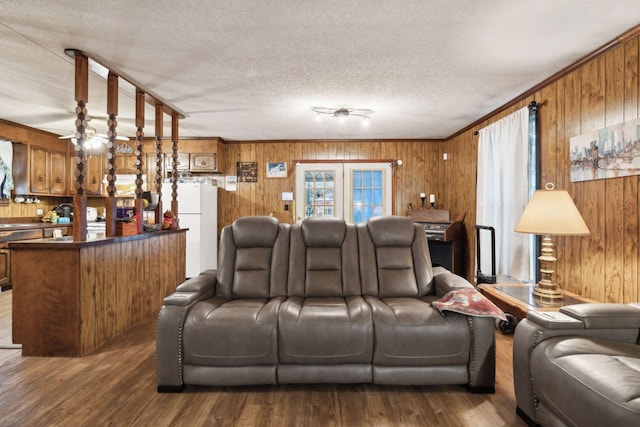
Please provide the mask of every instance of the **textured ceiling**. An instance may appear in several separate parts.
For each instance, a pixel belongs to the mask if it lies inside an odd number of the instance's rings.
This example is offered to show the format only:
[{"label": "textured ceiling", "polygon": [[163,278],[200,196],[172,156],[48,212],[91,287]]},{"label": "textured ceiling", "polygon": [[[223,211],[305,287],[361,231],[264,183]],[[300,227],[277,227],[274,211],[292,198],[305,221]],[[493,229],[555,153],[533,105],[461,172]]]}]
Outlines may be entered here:
[{"label": "textured ceiling", "polygon": [[[119,75],[124,75],[186,116],[180,123],[180,137],[219,136],[229,140],[407,138],[446,138],[640,23],[640,0],[540,0],[533,2],[506,0],[469,1],[461,0],[424,1],[332,0],[209,1],[105,0],[68,1],[0,0],[0,118],[63,135],[74,132],[74,61],[63,53],[65,48],[75,48],[103,62]],[[106,132],[106,81],[92,72],[90,79],[88,110],[99,132]],[[134,89],[122,84],[119,107],[118,134],[133,136]],[[366,127],[361,117],[350,117],[342,123],[328,114],[317,120],[311,107],[348,107],[374,110]],[[153,108],[147,107],[145,134],[154,135]],[[170,118],[165,118],[165,135],[170,135]]]}]

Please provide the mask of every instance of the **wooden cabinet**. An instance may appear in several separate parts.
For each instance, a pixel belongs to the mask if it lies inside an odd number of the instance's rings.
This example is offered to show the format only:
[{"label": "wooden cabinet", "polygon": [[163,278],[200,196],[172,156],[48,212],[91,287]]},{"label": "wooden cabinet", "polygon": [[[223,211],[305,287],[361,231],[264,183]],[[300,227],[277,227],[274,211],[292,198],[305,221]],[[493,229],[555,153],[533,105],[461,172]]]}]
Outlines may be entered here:
[{"label": "wooden cabinet", "polygon": [[66,152],[57,151],[51,150],[50,155],[51,171],[50,194],[55,195],[63,195],[67,193],[67,156]]},{"label": "wooden cabinet", "polygon": [[[189,153],[178,153],[177,164],[177,171],[185,171],[189,170],[190,164],[190,157]],[[173,163],[172,153],[165,153],[165,171],[170,174],[173,169]]]},{"label": "wooden cabinet", "polygon": [[103,166],[104,158],[100,156],[93,156],[88,158],[86,163],[87,169],[85,177],[85,191],[87,195],[102,195],[102,182],[104,177]]},{"label": "wooden cabinet", "polygon": [[[97,196],[102,195],[103,182],[104,176],[104,171],[103,167],[104,157],[96,155],[86,158],[85,168],[85,195]],[[72,157],[69,162],[69,194],[73,195],[76,194],[75,183],[76,178],[75,176],[76,166],[74,158]]]},{"label": "wooden cabinet", "polygon": [[191,153],[190,156],[190,165],[189,169],[193,172],[210,172],[217,171],[217,153]]},{"label": "wooden cabinet", "polygon": [[38,146],[32,145],[30,148],[30,179],[29,192],[33,194],[40,194],[63,195],[67,192],[67,153]]},{"label": "wooden cabinet", "polygon": [[37,146],[30,146],[30,193],[39,194],[48,194],[50,185],[50,174],[49,149]]}]

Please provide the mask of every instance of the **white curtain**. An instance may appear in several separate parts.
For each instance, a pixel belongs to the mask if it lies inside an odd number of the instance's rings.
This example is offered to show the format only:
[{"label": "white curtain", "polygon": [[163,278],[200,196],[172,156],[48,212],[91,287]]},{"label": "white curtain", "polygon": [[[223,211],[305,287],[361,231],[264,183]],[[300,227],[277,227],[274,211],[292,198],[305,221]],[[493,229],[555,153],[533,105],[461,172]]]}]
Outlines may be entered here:
[{"label": "white curtain", "polygon": [[[479,131],[476,224],[495,227],[496,253],[496,274],[510,276],[519,280],[530,281],[530,244],[531,236],[513,231],[529,199],[528,182],[528,129],[529,109],[525,107]],[[491,249],[490,232],[481,232],[480,244],[482,265],[479,267],[484,275],[491,274]]]}]

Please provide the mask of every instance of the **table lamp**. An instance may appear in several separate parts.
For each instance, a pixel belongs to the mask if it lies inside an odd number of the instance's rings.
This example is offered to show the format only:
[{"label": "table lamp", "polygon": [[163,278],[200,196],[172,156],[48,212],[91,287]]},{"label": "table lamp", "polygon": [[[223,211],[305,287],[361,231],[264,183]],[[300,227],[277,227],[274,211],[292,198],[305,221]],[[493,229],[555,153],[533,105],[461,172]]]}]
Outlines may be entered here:
[{"label": "table lamp", "polygon": [[547,183],[544,190],[536,190],[527,205],[515,229],[516,232],[532,234],[543,235],[540,263],[540,280],[536,285],[533,291],[534,297],[544,302],[558,303],[562,301],[563,296],[554,280],[554,263],[558,260],[555,256],[551,236],[578,236],[591,234],[589,230],[570,196],[566,190],[554,190],[553,183]]}]

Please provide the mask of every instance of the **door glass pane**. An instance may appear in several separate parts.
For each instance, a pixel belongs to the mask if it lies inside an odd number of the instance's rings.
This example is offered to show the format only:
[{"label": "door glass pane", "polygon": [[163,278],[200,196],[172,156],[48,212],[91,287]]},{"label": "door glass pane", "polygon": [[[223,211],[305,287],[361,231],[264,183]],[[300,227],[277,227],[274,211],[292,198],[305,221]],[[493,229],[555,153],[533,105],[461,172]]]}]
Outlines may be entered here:
[{"label": "door glass pane", "polygon": [[368,221],[369,218],[382,215],[384,211],[383,206],[383,172],[380,170],[369,170],[362,169],[358,170],[352,170],[352,188],[350,189],[352,218],[350,220],[354,223],[362,223]]},{"label": "door glass pane", "polygon": [[333,216],[335,211],[334,206],[334,174],[330,171],[317,171],[309,172],[305,172],[305,184],[304,211],[305,217],[322,216]]}]

